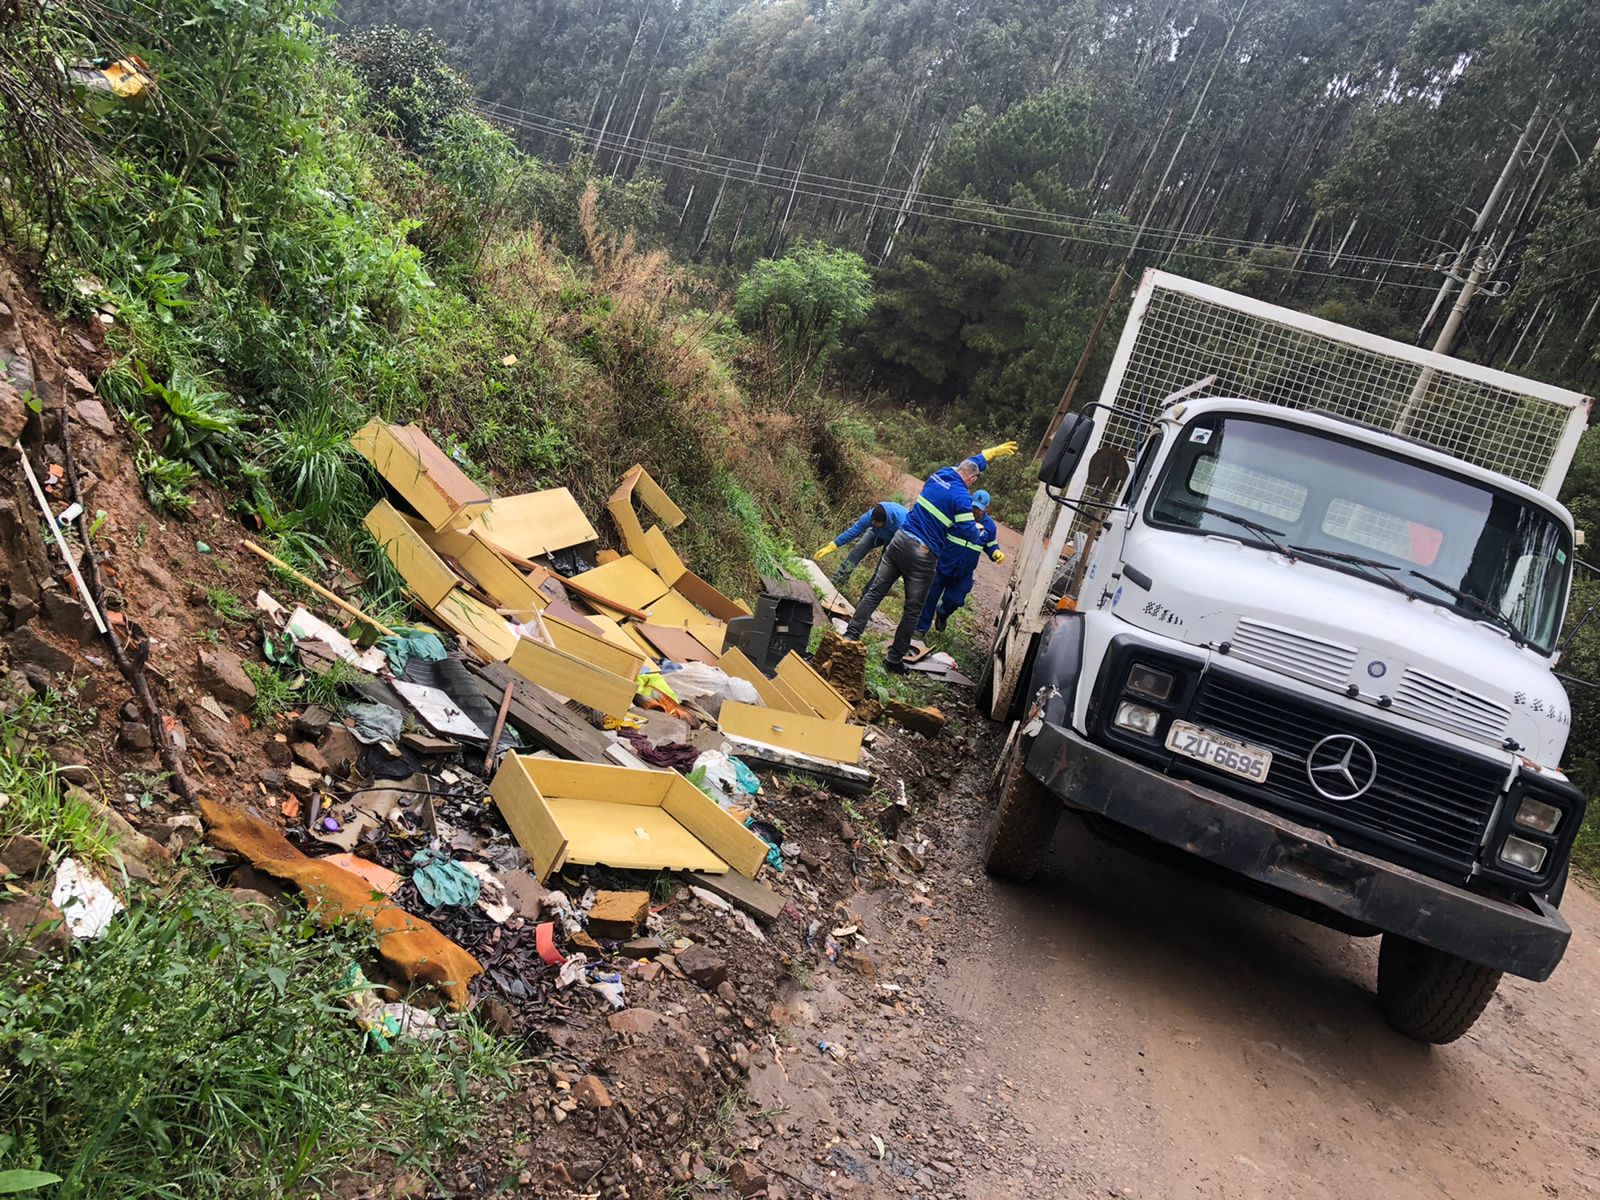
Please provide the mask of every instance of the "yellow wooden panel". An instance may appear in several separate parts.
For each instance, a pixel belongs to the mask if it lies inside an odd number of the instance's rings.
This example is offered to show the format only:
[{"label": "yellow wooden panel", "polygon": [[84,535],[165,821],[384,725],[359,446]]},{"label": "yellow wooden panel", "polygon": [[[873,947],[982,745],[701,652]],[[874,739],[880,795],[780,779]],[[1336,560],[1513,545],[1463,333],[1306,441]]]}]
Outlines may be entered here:
[{"label": "yellow wooden panel", "polygon": [[690,602],[714,618],[725,621],[750,614],[750,608],[741,601],[730,599],[691,571],[685,571],[674,583],[674,590]]},{"label": "yellow wooden panel", "polygon": [[684,628],[689,624],[700,624],[705,622],[706,616],[676,592],[669,591],[647,606],[651,624]]},{"label": "yellow wooden panel", "polygon": [[365,517],[364,524],[411,591],[424,606],[431,608],[437,606],[458,584],[458,578],[424,541],[410,523],[387,501],[380,501]]},{"label": "yellow wooden panel", "polygon": [[375,418],[351,437],[351,445],[370,463],[393,489],[434,529],[459,528],[471,522],[490,498],[416,426],[396,426]]},{"label": "yellow wooden panel", "polygon": [[437,605],[431,607],[439,621],[458,634],[490,661],[503,662],[510,658],[515,648],[523,641],[507,624],[506,620],[492,608],[457,587]]},{"label": "yellow wooden panel", "polygon": [[683,777],[677,775],[669,786],[663,806],[680,824],[740,874],[753,878],[770,851],[767,844]]},{"label": "yellow wooden panel", "polygon": [[851,764],[859,762],[864,731],[859,727],[814,717],[808,717],[729,701],[724,703],[720,712],[719,727],[724,733],[808,755]]},{"label": "yellow wooden panel", "polygon": [[512,753],[505,756],[491,784],[491,795],[522,849],[528,854],[536,875],[543,880],[562,867],[567,851],[567,842],[529,770],[529,764],[540,760]]},{"label": "yellow wooden panel", "polygon": [[617,765],[584,763],[544,758],[528,759],[530,776],[545,796],[552,797],[597,799],[619,804],[661,806],[676,775],[670,771],[624,767]]},{"label": "yellow wooden panel", "polygon": [[435,551],[456,561],[495,602],[497,606],[511,610],[511,615],[521,623],[551,603],[524,574],[503,557],[501,553],[474,533],[442,531],[424,533],[423,538]]},{"label": "yellow wooden panel", "polygon": [[646,470],[637,465],[632,469],[638,471],[633,488],[633,493],[646,508],[660,519],[666,529],[676,528],[684,523],[687,517]]},{"label": "yellow wooden panel", "polygon": [[653,569],[669,586],[673,584],[686,573],[687,568],[667,539],[663,531],[657,526],[653,526],[643,535],[650,552],[650,563]]},{"label": "yellow wooden panel", "polygon": [[690,623],[685,626],[687,632],[714,654],[720,655],[725,644],[726,625],[719,621]]},{"label": "yellow wooden panel", "polygon": [[528,638],[519,638],[509,657],[509,667],[525,679],[608,715],[619,716],[626,713],[631,705],[637,686],[634,678],[614,674],[556,648],[549,647]]},{"label": "yellow wooden panel", "polygon": [[547,614],[544,618],[545,627],[557,648],[612,674],[627,679],[636,679],[645,659],[632,645],[621,647]]},{"label": "yellow wooden panel", "polygon": [[660,599],[668,590],[664,582],[636,557],[629,555],[573,577],[573,581],[603,599],[629,608],[647,610],[652,603]]},{"label": "yellow wooden panel", "polygon": [[719,665],[727,675],[745,680],[753,685],[764,706],[779,710],[809,714],[809,710],[797,706],[775,687],[773,681],[763,674],[747,656],[737,647],[730,647],[720,656]]},{"label": "yellow wooden panel", "polygon": [[642,635],[636,624],[631,622],[620,626],[623,633],[641,652],[649,655],[652,662],[658,662],[659,651]]},{"label": "yellow wooden panel", "polygon": [[782,678],[775,676],[769,681],[775,693],[780,696],[783,702],[778,707],[802,715],[820,717],[820,713],[814,708]]},{"label": "yellow wooden panel", "polygon": [[662,808],[620,805],[601,800],[549,798],[547,804],[567,843],[567,861],[574,863],[602,864],[620,869],[657,870],[697,870],[719,873],[727,871],[729,865]]},{"label": "yellow wooden panel", "polygon": [[810,707],[827,720],[845,721],[853,711],[852,707],[835,689],[795,652],[791,651],[778,665],[777,675]]},{"label": "yellow wooden panel", "polygon": [[555,488],[537,492],[495,499],[480,513],[471,528],[491,544],[520,558],[533,558],[568,547],[597,540],[599,536],[567,488]]},{"label": "yellow wooden panel", "polygon": [[608,616],[601,614],[586,615],[588,621],[601,629],[603,638],[608,643],[632,654],[645,656],[647,663],[653,666],[656,661],[656,652],[639,638],[632,635],[631,627],[622,625]]},{"label": "yellow wooden panel", "polygon": [[617,551],[610,548],[604,548],[597,551],[595,558],[598,566],[617,561],[622,555]]},{"label": "yellow wooden panel", "polygon": [[608,511],[617,527],[629,552],[647,565],[651,565],[653,561],[649,544],[645,539],[643,528],[633,508],[630,492],[623,494],[620,488],[608,501]]}]

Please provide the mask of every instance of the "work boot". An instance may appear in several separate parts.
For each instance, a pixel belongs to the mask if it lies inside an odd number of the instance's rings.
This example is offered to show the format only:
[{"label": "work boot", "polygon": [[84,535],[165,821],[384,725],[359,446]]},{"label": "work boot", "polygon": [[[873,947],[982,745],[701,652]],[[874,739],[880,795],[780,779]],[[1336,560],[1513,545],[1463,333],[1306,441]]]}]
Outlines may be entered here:
[{"label": "work boot", "polygon": [[934,622],[934,629],[942,633],[946,630],[949,615],[943,612],[939,612],[936,616]]},{"label": "work boot", "polygon": [[887,672],[898,675],[904,675],[908,673],[908,669],[903,661],[890,660],[886,659],[884,662],[884,667]]},{"label": "work boot", "polygon": [[929,631],[927,627],[921,627],[915,630],[914,637],[918,639],[925,638]]}]

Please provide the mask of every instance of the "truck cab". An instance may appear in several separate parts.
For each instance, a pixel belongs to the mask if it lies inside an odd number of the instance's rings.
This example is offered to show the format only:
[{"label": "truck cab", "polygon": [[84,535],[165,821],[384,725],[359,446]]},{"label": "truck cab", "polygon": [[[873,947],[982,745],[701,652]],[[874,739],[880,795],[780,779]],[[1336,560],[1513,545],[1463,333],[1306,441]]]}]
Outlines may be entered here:
[{"label": "truck cab", "polygon": [[[1183,397],[1137,424],[1121,490],[1089,501],[1051,492],[1089,527],[1070,591],[1031,644],[1009,709],[1015,717],[996,774],[996,807],[986,849],[990,872],[1017,880],[1032,876],[1063,810],[1136,847],[1188,856],[1272,903],[1355,935],[1381,935],[1378,1004],[1395,1029],[1436,1044],[1459,1038],[1484,1009],[1504,971],[1542,981],[1557,967],[1571,934],[1557,907],[1586,800],[1558,768],[1572,718],[1555,670],[1573,566],[1575,535],[1569,512],[1540,488],[1360,420],[1234,396]],[[1073,475],[1089,417],[1072,415],[1055,436],[1076,443],[1051,469]]]}]

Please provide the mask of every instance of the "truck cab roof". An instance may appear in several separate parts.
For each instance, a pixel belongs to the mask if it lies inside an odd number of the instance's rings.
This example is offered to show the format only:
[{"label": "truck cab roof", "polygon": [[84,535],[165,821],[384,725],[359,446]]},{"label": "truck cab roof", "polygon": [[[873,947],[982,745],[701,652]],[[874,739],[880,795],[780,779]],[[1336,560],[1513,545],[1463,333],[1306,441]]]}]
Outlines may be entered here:
[{"label": "truck cab roof", "polygon": [[1403,435],[1354,419],[1317,411],[1307,411],[1241,398],[1211,397],[1187,400],[1166,409],[1160,419],[1183,425],[1199,416],[1215,412],[1245,415],[1322,431],[1490,485],[1553,513],[1571,532],[1575,523],[1566,507],[1542,491],[1503,474],[1466,462],[1419,438]]}]

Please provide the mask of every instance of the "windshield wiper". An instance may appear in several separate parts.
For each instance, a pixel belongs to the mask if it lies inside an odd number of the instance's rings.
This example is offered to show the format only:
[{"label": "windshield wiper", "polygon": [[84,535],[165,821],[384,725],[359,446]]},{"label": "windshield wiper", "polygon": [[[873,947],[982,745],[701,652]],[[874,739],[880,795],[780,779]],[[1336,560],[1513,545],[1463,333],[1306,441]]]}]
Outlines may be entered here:
[{"label": "windshield wiper", "polygon": [[1520,646],[1526,646],[1530,644],[1513,620],[1498,608],[1479,597],[1436,578],[1410,568],[1407,573],[1474,607],[1509,634],[1513,642]]},{"label": "windshield wiper", "polygon": [[1255,534],[1261,541],[1286,557],[1292,559],[1297,557],[1291,547],[1277,539],[1284,533],[1248,518],[1207,506],[1195,504],[1180,500],[1171,500],[1167,503],[1192,511],[1217,517],[1235,524]]},{"label": "windshield wiper", "polygon": [[1364,577],[1391,587],[1401,592],[1410,599],[1417,599],[1417,593],[1388,572],[1396,572],[1402,569],[1397,565],[1385,563],[1378,560],[1330,549],[1292,544],[1290,548],[1301,556],[1326,559],[1362,568]]}]

